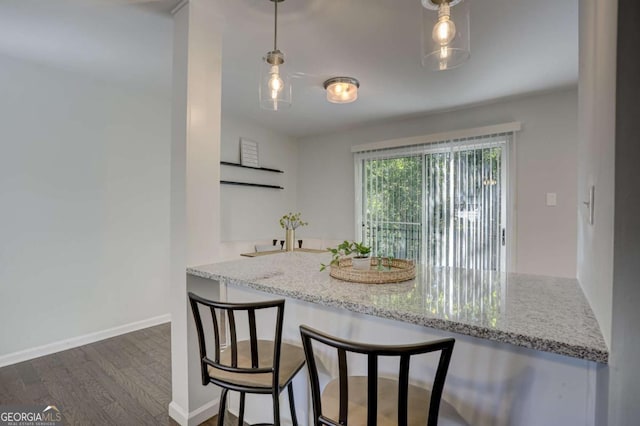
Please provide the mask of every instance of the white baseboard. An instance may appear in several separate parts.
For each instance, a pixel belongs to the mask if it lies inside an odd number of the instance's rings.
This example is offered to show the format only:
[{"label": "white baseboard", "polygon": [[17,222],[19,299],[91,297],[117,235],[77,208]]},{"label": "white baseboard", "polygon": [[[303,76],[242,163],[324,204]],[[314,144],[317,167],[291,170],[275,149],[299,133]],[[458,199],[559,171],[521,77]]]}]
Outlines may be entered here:
[{"label": "white baseboard", "polygon": [[196,426],[207,420],[212,417],[218,414],[219,406],[219,401],[220,400],[216,399],[196,409],[189,413],[188,422],[188,426]]},{"label": "white baseboard", "polygon": [[176,403],[172,401],[169,406],[169,416],[181,426],[196,426],[216,415],[217,415],[219,407],[219,400],[214,400],[194,410],[190,413],[188,413]]},{"label": "white baseboard", "polygon": [[169,404],[168,412],[169,416],[176,422],[181,426],[188,426],[188,415],[185,410],[174,401]]},{"label": "white baseboard", "polygon": [[165,323],[170,322],[171,318],[170,314],[167,314],[155,317],[96,332],[28,349],[0,356],[0,367],[6,366],[62,351],[92,343],[109,338],[146,328]]}]

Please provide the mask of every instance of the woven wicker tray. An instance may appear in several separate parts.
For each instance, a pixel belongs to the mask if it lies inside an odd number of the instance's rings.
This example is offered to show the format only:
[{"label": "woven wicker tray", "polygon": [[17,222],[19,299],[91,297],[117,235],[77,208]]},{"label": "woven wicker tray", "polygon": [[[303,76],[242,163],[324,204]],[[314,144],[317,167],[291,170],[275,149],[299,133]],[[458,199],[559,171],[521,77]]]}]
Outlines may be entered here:
[{"label": "woven wicker tray", "polygon": [[[341,258],[337,266],[333,264],[330,269],[330,276],[345,281],[361,283],[374,284],[396,283],[413,279],[416,275],[416,271],[414,262],[410,260],[400,259],[382,259],[383,270],[378,270],[378,259],[374,258],[371,259],[371,265],[369,270],[361,270],[352,268],[352,258]],[[388,270],[390,262],[391,268]]]}]

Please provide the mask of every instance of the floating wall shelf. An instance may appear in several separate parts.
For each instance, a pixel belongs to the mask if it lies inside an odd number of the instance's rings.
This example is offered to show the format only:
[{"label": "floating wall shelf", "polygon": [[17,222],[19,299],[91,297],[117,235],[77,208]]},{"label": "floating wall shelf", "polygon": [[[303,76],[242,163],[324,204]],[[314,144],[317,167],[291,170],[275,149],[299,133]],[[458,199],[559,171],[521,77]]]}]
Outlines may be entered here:
[{"label": "floating wall shelf", "polygon": [[[221,184],[232,185],[245,186],[266,188],[273,189],[285,189],[282,187],[277,185],[273,185],[256,183],[247,182],[233,181],[221,180],[220,182]],[[277,173],[285,173],[281,170],[275,169],[270,168],[260,167],[259,168],[247,166],[237,163],[222,161],[219,163],[222,165],[256,170]]]},{"label": "floating wall shelf", "polygon": [[229,181],[221,180],[220,182],[221,184],[234,185],[243,186],[258,187],[276,189],[284,189],[283,187],[275,185],[271,185],[254,183],[243,182],[233,181]]},{"label": "floating wall shelf", "polygon": [[281,170],[276,169],[261,167],[257,168],[255,167],[247,166],[237,163],[222,161],[219,163],[222,165],[237,167],[245,168],[249,169],[265,171],[279,173],[285,173]]}]

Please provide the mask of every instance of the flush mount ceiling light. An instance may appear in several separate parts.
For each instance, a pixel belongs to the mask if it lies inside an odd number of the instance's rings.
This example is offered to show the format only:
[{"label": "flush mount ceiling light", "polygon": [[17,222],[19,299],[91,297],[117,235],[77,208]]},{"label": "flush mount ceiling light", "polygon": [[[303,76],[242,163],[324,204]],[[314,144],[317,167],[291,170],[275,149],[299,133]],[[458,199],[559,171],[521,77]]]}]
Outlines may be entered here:
[{"label": "flush mount ceiling light", "polygon": [[470,56],[470,26],[469,1],[459,0],[421,0],[422,4],[423,23],[422,28],[422,65],[433,70],[445,70],[457,67],[466,61]]},{"label": "flush mount ceiling light", "polygon": [[285,0],[268,0],[273,2],[275,10],[274,15],[274,46],[273,50],[268,52],[262,59],[261,70],[259,93],[260,104],[261,108],[276,111],[284,107],[290,107],[292,102],[292,91],[289,77],[282,69],[284,62],[284,55],[277,47],[277,23],[278,3]]},{"label": "flush mount ceiling light", "polygon": [[335,77],[324,81],[324,87],[327,93],[327,100],[332,103],[349,103],[355,101],[358,97],[358,89],[361,85],[357,79],[349,77]]}]

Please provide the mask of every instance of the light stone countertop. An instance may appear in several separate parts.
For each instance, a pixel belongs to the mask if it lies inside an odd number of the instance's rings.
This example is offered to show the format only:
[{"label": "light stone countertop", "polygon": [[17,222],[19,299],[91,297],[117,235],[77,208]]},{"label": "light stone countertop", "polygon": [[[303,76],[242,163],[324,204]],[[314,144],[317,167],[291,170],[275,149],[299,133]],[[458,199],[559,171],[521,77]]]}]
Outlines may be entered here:
[{"label": "light stone countertop", "polygon": [[576,279],[446,268],[431,268],[418,265],[416,279],[396,284],[361,284],[341,281],[330,277],[328,271],[320,272],[319,265],[330,261],[330,254],[315,254],[296,252],[285,253],[187,268],[187,274],[240,286],[248,287],[268,293],[377,316],[495,341],[602,363],[608,363],[608,351],[595,317]]}]

